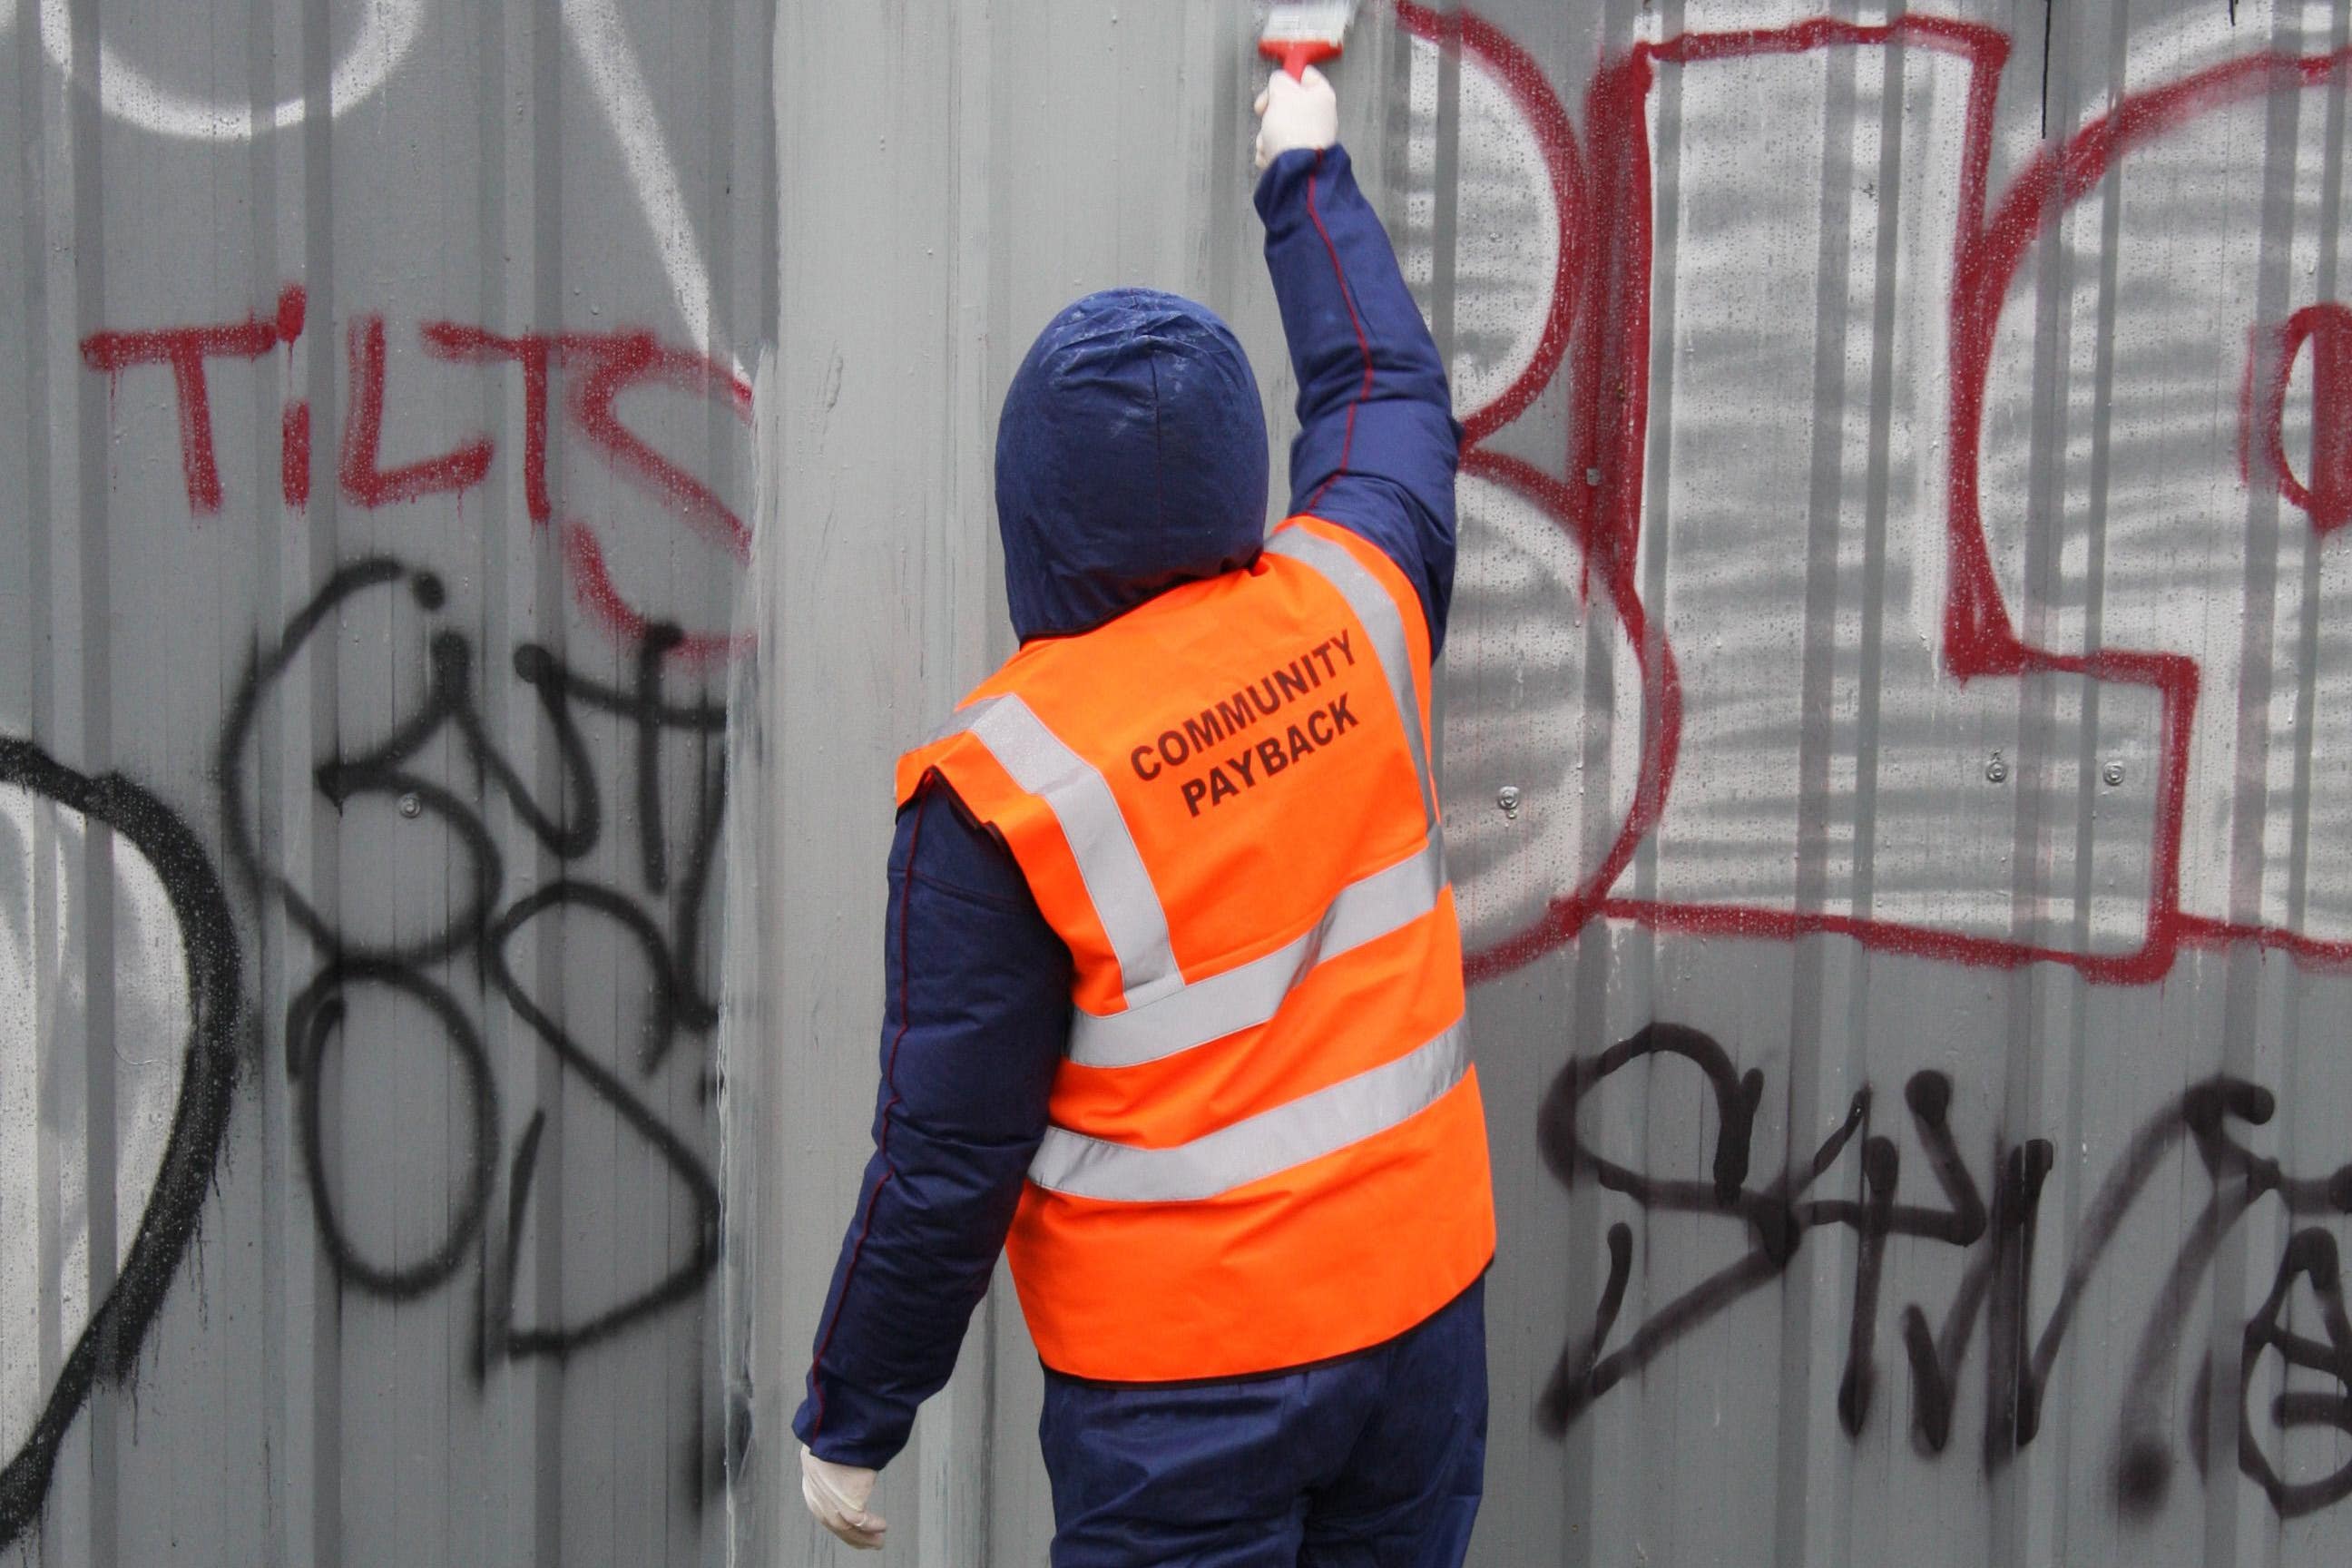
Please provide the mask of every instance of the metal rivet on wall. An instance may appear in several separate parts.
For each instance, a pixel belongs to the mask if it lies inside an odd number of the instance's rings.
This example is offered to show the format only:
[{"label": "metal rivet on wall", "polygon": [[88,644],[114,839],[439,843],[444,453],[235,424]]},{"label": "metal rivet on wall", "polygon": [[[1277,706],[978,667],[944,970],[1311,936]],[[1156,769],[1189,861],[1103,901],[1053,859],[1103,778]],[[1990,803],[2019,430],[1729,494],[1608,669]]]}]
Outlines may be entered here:
[{"label": "metal rivet on wall", "polygon": [[2104,767],[2102,775],[2105,783],[2109,786],[2119,786],[2125,782],[2126,770],[2121,761],[2110,761]]},{"label": "metal rivet on wall", "polygon": [[1506,785],[1499,789],[1496,802],[1507,819],[1515,819],[1518,814],[1522,798],[1522,791],[1517,786]]},{"label": "metal rivet on wall", "polygon": [[1985,767],[1985,776],[1990,783],[1997,785],[2004,784],[2009,775],[2010,768],[1999,751],[1995,751]]},{"label": "metal rivet on wall", "polygon": [[401,816],[405,818],[414,819],[421,816],[423,805],[420,796],[413,792],[404,793],[399,797],[397,808]]}]

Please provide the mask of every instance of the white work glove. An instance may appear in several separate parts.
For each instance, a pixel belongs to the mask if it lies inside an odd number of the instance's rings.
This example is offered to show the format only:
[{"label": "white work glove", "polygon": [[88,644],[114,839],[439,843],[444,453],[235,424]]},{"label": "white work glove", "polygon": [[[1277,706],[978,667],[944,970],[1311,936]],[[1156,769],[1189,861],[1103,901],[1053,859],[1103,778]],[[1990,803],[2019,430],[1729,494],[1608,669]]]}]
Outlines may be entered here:
[{"label": "white work glove", "polygon": [[866,1507],[878,1477],[875,1470],[836,1464],[816,1457],[803,1445],[802,1450],[803,1489],[804,1500],[813,1516],[828,1531],[855,1548],[872,1550],[882,1545],[887,1521]]},{"label": "white work glove", "polygon": [[1286,71],[1277,69],[1253,105],[1261,121],[1255,142],[1255,166],[1262,171],[1285,152],[1302,149],[1320,150],[1332,145],[1338,135],[1336,95],[1328,79],[1317,68],[1309,65],[1300,79],[1293,79]]}]

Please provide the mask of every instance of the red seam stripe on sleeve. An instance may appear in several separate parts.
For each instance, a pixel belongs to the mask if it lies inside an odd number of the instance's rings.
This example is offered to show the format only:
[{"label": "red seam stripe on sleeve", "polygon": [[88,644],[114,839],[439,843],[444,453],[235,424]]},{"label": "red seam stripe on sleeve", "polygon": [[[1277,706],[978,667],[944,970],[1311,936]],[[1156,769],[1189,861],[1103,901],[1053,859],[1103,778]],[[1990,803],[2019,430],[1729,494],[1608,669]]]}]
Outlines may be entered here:
[{"label": "red seam stripe on sleeve", "polygon": [[885,1083],[891,1092],[884,1107],[877,1150],[884,1161],[884,1172],[867,1200],[864,1220],[853,1247],[833,1315],[825,1326],[811,1364],[810,1379],[814,1403],[809,1436],[812,1447],[822,1432],[825,1411],[824,1384],[818,1374],[845,1308],[881,1194],[895,1173],[887,1162],[890,1113],[902,1099],[895,1088],[895,1060],[911,1021],[908,1002],[909,967],[907,942],[914,857],[919,844],[920,826],[929,798],[928,792],[917,795],[915,818],[909,837],[907,892],[902,895],[899,912],[900,989],[900,1024],[885,1065]]},{"label": "red seam stripe on sleeve", "polygon": [[1315,195],[1315,176],[1322,171],[1326,153],[1318,148],[1307,189],[1307,202],[1309,216],[1328,255],[1363,361],[1363,380],[1358,395],[1349,404],[1344,426],[1342,450],[1337,467],[1302,509],[1312,513],[1335,479],[1348,472],[1348,461],[1351,451],[1353,430],[1358,410],[1370,396],[1374,382],[1374,365],[1371,352],[1337,250],[1319,215]]}]

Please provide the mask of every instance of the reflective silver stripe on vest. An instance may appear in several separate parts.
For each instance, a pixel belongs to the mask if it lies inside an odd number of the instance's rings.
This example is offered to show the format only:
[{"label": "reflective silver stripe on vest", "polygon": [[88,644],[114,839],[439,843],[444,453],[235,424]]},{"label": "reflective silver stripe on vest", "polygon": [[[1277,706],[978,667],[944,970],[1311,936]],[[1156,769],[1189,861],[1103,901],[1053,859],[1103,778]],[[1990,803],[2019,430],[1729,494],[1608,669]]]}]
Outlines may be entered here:
[{"label": "reflective silver stripe on vest", "polygon": [[1403,622],[1395,601],[1377,578],[1342,546],[1299,526],[1278,530],[1265,547],[1307,566],[1328,580],[1367,629],[1400,715],[1423,800],[1426,824],[1433,831],[1438,820],[1438,806],[1423,733],[1419,687]]},{"label": "reflective silver stripe on vest", "polygon": [[1210,1198],[1354,1144],[1398,1125],[1436,1101],[1464,1078],[1468,1067],[1465,1025],[1459,1018],[1438,1036],[1401,1058],[1177,1146],[1144,1148],[1087,1137],[1057,1126],[1049,1127],[1029,1173],[1039,1186],[1074,1196],[1124,1202],[1184,1202]]},{"label": "reflective silver stripe on vest", "polygon": [[1412,856],[1342,889],[1315,927],[1280,948],[1226,972],[1198,979],[1154,1002],[1113,1015],[1075,1012],[1070,1058],[1082,1066],[1106,1068],[1135,1066],[1173,1055],[1272,1020],[1288,994],[1314,967],[1406,926],[1433,910],[1445,882],[1442,837],[1433,833]]},{"label": "reflective silver stripe on vest", "polygon": [[1181,987],[1183,980],[1173,957],[1165,911],[1110,787],[1101,773],[1055,735],[1018,695],[986,699],[961,710],[963,724],[1023,790],[1044,800],[1061,826],[1091,904],[1118,962],[1126,1003],[1131,1009]]}]

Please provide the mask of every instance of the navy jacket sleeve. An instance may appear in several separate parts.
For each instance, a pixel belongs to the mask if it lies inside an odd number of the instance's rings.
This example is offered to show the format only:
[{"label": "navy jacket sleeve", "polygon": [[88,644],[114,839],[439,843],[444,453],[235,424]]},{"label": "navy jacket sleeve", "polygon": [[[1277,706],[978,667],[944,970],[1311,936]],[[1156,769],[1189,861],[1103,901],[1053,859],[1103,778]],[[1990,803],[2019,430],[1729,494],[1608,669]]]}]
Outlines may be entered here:
[{"label": "navy jacket sleeve", "polygon": [[918,1405],[949,1378],[972,1310],[985,1294],[1046,1121],[1049,1089],[1068,1042],[1072,968],[1068,951],[1038,910],[1017,864],[1000,840],[970,820],[949,787],[934,780],[900,811],[890,858],[880,1082],[871,1157],[819,1321],[806,1394],[793,1427],[821,1458],[879,1469],[905,1446]]},{"label": "navy jacket sleeve", "polygon": [[1453,417],[1444,363],[1405,283],[1383,228],[1354,180],[1347,152],[1336,145],[1320,152],[1300,150],[1278,156],[1261,178],[1255,200],[1266,229],[1265,250],[1297,382],[1300,427],[1291,451],[1291,513],[1309,512],[1350,530],[1384,550],[1421,594],[1434,651],[1443,642],[1455,563],[1454,481],[1461,432]]}]

